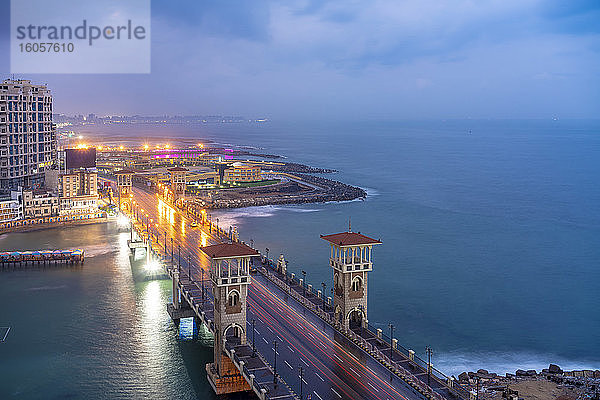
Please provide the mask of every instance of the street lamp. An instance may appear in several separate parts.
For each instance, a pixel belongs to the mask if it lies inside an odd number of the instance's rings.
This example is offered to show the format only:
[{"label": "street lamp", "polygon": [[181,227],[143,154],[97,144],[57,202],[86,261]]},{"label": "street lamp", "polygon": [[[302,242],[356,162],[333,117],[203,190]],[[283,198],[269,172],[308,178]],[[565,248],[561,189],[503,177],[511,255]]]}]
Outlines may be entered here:
[{"label": "street lamp", "polygon": [[171,267],[173,266],[174,260],[173,239],[172,237],[170,238],[171,242]]},{"label": "street lamp", "polygon": [[322,290],[323,307],[324,312],[325,310],[325,295],[326,297],[325,293],[326,285],[327,287],[326,283],[322,282],[323,292]]},{"label": "street lamp", "polygon": [[191,270],[192,266],[191,261],[191,254],[189,254],[188,257],[188,276],[190,281],[192,280],[191,277]]},{"label": "street lamp", "polygon": [[277,340],[275,340],[273,341],[274,345],[274,376],[273,381],[276,386],[277,384]]},{"label": "street lamp", "polygon": [[393,336],[394,326],[391,322],[389,325],[390,331],[390,360],[394,361],[393,360]]},{"label": "street lamp", "polygon": [[205,292],[204,285],[204,268],[201,268],[201,275],[202,281],[201,279],[202,293],[202,303],[204,307]]},{"label": "street lamp", "polygon": [[302,270],[301,272],[303,276],[303,296],[306,296],[306,271]]},{"label": "street lamp", "polygon": [[268,268],[269,265],[269,256],[268,258],[269,252],[269,248],[265,248],[266,252],[266,264]]},{"label": "street lamp", "polygon": [[181,253],[180,244],[178,244],[178,273],[181,274]]},{"label": "street lamp", "polygon": [[300,380],[300,400],[304,399],[303,398],[303,369],[304,368],[300,367],[300,376],[299,374]]},{"label": "street lamp", "polygon": [[255,319],[253,319],[251,320],[252,328],[252,357],[256,357],[255,337]]},{"label": "street lamp", "polygon": [[433,351],[431,347],[427,346],[426,347],[425,349],[428,356],[427,375],[427,383],[429,387],[430,385],[430,381],[431,363],[431,356],[433,353]]}]

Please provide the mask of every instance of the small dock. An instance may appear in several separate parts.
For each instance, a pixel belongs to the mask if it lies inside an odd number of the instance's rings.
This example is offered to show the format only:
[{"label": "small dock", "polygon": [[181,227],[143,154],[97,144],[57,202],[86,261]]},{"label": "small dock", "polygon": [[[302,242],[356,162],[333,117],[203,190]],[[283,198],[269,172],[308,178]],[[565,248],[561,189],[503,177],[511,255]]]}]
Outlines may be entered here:
[{"label": "small dock", "polygon": [[70,264],[84,264],[85,252],[81,249],[75,249],[73,250],[50,250],[26,251],[0,252],[0,263],[3,268],[10,266],[43,265]]}]

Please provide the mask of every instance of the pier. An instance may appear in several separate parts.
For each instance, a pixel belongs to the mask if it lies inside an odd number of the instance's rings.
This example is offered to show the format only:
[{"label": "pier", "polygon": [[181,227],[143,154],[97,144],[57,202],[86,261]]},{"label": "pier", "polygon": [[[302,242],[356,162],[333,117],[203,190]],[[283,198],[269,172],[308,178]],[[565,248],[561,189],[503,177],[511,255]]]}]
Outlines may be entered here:
[{"label": "pier", "polygon": [[49,250],[1,252],[0,255],[0,263],[3,267],[12,266],[41,265],[72,264],[83,264],[85,259],[85,252],[81,249],[77,249],[73,250]]}]

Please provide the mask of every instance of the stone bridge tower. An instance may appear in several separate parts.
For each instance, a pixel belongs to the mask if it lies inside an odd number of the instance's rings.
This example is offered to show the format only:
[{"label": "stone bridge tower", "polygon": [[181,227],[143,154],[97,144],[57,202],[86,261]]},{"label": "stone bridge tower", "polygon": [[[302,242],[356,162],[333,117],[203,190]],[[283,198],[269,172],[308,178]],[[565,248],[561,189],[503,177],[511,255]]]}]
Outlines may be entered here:
[{"label": "stone bridge tower", "polygon": [[342,324],[346,329],[358,327],[368,322],[367,312],[368,308],[367,278],[368,272],[372,271],[372,249],[373,245],[381,244],[381,241],[373,239],[362,234],[349,231],[341,233],[326,235],[320,237],[329,242],[331,250],[329,263],[333,270],[334,294],[334,317],[336,322]]},{"label": "stone bridge tower", "polygon": [[223,243],[200,248],[211,259],[210,270],[210,278],[212,282],[214,297],[214,322],[215,326],[214,349],[214,364],[207,364],[207,377],[213,388],[218,395],[250,390],[250,388],[235,366],[223,351],[226,341],[241,344],[246,344],[246,315],[248,286],[251,282],[250,271],[252,257],[258,257],[259,253],[245,244],[233,242],[235,243]]},{"label": "stone bridge tower", "polygon": [[131,211],[132,183],[133,176],[135,173],[134,171],[126,169],[122,169],[112,173],[116,176],[117,184],[117,188],[118,204],[119,210],[128,212],[129,214]]},{"label": "stone bridge tower", "polygon": [[189,171],[187,168],[176,166],[178,167],[169,168],[170,177],[171,189],[173,196],[173,201],[175,202],[179,199],[184,197],[186,188],[186,172]]}]

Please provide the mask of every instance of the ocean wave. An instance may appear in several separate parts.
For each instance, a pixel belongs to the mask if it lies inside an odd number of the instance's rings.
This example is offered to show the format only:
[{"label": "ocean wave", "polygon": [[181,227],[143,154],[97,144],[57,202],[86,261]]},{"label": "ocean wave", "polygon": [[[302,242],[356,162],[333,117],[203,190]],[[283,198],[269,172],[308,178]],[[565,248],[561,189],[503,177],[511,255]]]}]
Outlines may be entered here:
[{"label": "ocean wave", "polygon": [[377,190],[373,188],[363,187],[360,188],[362,189],[367,193],[367,197],[372,196],[376,196],[380,195],[380,192]]},{"label": "ocean wave", "polygon": [[465,353],[452,352],[448,353],[440,353],[434,365],[434,367],[448,375],[458,376],[458,374],[468,371],[476,371],[481,368],[485,369],[491,372],[500,374],[513,373],[518,369],[528,370],[531,369],[538,371],[548,367],[550,363],[557,364],[564,370],[598,369],[600,366],[600,361],[580,360],[569,359],[550,354],[533,353],[525,352],[481,352]]},{"label": "ocean wave", "polygon": [[91,246],[86,246],[83,248],[85,252],[85,257],[88,258],[94,257],[114,252],[116,248],[111,245],[93,245]]},{"label": "ocean wave", "polygon": [[213,214],[213,222],[218,216],[220,227],[225,227],[237,225],[246,218],[265,218],[274,216],[277,212],[286,211],[298,213],[308,213],[321,211],[321,209],[316,209],[300,207],[296,205],[278,206],[270,205],[263,206],[257,206],[227,210],[222,210]]},{"label": "ocean wave", "polygon": [[302,213],[318,212],[322,210],[320,209],[314,209],[298,208],[291,206],[289,207],[281,207],[282,210],[293,212]]},{"label": "ocean wave", "polygon": [[27,288],[23,290],[26,291],[38,291],[55,290],[64,289],[68,287],[65,285],[60,285],[58,286],[46,286]]}]

